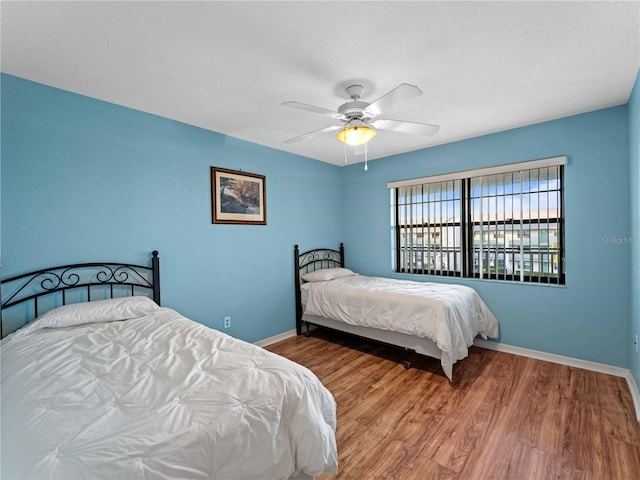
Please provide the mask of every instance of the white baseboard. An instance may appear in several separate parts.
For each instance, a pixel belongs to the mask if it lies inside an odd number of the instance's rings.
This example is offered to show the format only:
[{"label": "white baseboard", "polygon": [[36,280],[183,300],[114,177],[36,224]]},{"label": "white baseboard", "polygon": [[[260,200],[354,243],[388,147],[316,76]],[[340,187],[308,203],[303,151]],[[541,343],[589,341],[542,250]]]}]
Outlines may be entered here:
[{"label": "white baseboard", "polygon": [[258,346],[263,347],[273,344],[286,339],[292,337],[296,336],[296,331],[297,330],[293,329],[271,337],[269,337],[253,343]]},{"label": "white baseboard", "polygon": [[629,370],[622,368],[585,360],[533,350],[485,340],[479,338],[474,340],[474,345],[484,348],[536,359],[602,373],[620,377],[625,377]]},{"label": "white baseboard", "polygon": [[640,422],[640,393],[634,378],[629,369],[583,360],[565,356],[548,353],[489,341],[481,339],[475,339],[473,344],[479,347],[503,352],[536,359],[569,366],[625,378],[630,391],[634,406],[636,415],[636,419]]}]

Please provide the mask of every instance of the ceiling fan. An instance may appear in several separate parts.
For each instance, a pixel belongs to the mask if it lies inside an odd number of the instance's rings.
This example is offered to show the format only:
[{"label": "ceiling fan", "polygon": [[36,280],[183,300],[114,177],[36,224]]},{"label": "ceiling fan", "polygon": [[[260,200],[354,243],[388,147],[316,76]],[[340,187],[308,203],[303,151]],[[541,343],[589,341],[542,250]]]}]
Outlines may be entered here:
[{"label": "ceiling fan", "polygon": [[401,101],[420,96],[423,92],[417,87],[411,84],[403,83],[371,103],[359,100],[365,87],[356,83],[346,88],[347,94],[352,100],[343,104],[335,111],[303,103],[292,101],[283,102],[282,106],[318,113],[332,118],[341,122],[341,125],[332,125],[285,140],[285,143],[292,144],[325,133],[338,131],[336,138],[345,144],[355,146],[364,144],[374,138],[377,130],[385,130],[415,135],[429,136],[437,133],[440,127],[436,125],[416,122],[387,119],[379,117],[383,112],[392,108]]}]

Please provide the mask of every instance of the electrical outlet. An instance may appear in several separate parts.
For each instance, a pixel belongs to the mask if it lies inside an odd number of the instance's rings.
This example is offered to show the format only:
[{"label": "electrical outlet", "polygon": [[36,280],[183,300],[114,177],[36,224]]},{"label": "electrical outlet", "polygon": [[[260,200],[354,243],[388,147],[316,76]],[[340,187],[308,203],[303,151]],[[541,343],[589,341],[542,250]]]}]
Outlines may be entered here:
[{"label": "electrical outlet", "polygon": [[229,316],[225,316],[224,319],[224,328],[230,328],[231,324],[231,317]]}]

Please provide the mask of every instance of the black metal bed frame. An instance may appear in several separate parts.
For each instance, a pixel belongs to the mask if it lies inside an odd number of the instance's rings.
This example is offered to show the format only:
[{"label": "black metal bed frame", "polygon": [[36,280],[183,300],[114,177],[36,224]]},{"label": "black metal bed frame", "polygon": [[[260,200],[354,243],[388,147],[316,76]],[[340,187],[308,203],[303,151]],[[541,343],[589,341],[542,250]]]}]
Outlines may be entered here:
[{"label": "black metal bed frame", "polygon": [[[33,314],[27,318],[26,323],[39,316],[39,300],[46,296],[59,295],[61,305],[67,305],[67,293],[76,290],[86,289],[86,302],[91,302],[92,287],[104,287],[99,291],[108,293],[108,298],[114,298],[114,287],[128,287],[123,290],[127,291],[130,287],[131,297],[139,289],[151,291],[153,300],[160,306],[160,272],[158,251],[152,251],[151,266],[147,266],[124,263],[106,262],[83,263],[60,266],[38,270],[0,280],[0,292],[4,292],[9,289],[6,300],[3,296],[0,311],[0,338],[4,336],[2,325],[2,312],[12,307],[29,302],[33,302]],[[106,297],[103,293],[102,299]]]},{"label": "black metal bed frame", "polygon": [[302,332],[302,314],[303,316],[300,287],[301,281],[301,272],[305,273],[325,268],[340,267],[344,267],[344,244],[340,243],[339,250],[327,249],[316,249],[300,253],[298,244],[294,246],[294,266],[298,267],[294,269],[295,292],[296,308],[296,331],[299,336]]}]

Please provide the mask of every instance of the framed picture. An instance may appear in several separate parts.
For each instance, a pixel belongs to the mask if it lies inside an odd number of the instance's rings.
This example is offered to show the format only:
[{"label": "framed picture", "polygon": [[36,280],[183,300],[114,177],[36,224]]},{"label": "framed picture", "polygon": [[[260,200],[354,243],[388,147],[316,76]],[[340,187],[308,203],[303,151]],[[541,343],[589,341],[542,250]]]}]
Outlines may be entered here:
[{"label": "framed picture", "polygon": [[211,167],[212,223],[231,224],[243,224],[266,225],[266,211],[265,176],[215,167]]}]

